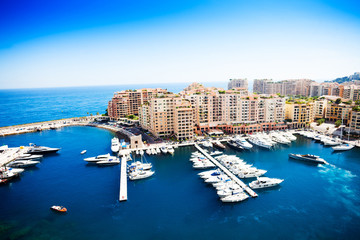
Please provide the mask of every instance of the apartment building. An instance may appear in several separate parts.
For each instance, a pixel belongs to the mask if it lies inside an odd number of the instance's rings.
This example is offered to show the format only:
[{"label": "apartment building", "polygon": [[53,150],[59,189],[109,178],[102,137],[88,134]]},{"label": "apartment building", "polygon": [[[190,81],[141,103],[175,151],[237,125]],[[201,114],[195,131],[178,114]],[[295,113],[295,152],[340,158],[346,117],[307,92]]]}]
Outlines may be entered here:
[{"label": "apartment building", "polygon": [[353,106],[353,105],[343,103],[337,104],[333,102],[328,102],[325,117],[325,119],[329,121],[335,122],[338,120],[342,120],[343,122],[343,124],[348,124],[350,120],[351,113]]},{"label": "apartment building", "polygon": [[353,101],[356,101],[360,99],[359,97],[360,91],[360,87],[356,85],[351,85],[347,86],[344,86],[342,97],[346,99],[349,99]]},{"label": "apartment building", "polygon": [[309,88],[309,92],[308,96],[313,97],[318,96],[322,96],[323,94],[323,90],[324,86],[319,83],[315,82],[314,82],[310,84]]},{"label": "apartment building", "polygon": [[228,85],[228,90],[230,90],[234,88],[241,88],[248,89],[248,81],[245,77],[245,79],[230,79]]},{"label": "apartment building", "polygon": [[325,115],[327,107],[327,102],[329,102],[325,99],[321,99],[323,100],[317,100],[313,102],[313,114],[314,120],[316,119],[320,119],[325,118]]},{"label": "apartment building", "polygon": [[174,119],[174,134],[177,139],[182,140],[190,140],[194,138],[194,118],[193,120],[194,113],[193,115],[194,110],[191,105],[189,101],[183,99],[179,104],[178,102],[175,106]]},{"label": "apartment building", "polygon": [[360,134],[360,111],[356,109],[357,110],[353,110],[351,113],[350,121],[349,125],[352,132],[354,132],[358,134]]},{"label": "apartment building", "polygon": [[155,89],[145,88],[144,89],[132,90],[125,90],[120,92],[116,92],[111,100],[108,104],[108,114],[111,120],[117,120],[131,114],[138,115],[139,113],[139,107],[146,102],[150,100],[153,96],[160,95],[167,93],[167,90],[158,88]]},{"label": "apartment building", "polygon": [[254,79],[253,92],[254,92],[262,94],[278,94],[278,93],[282,95],[298,95],[307,96],[308,94],[310,84],[315,81],[313,81],[308,79],[293,79],[274,82],[270,79],[256,79],[255,81]]},{"label": "apartment building", "polygon": [[305,127],[312,122],[314,118],[313,113],[313,103],[307,102],[299,103],[301,102],[293,103],[287,103],[285,106],[285,119],[289,121],[291,126],[294,128],[300,128]]}]

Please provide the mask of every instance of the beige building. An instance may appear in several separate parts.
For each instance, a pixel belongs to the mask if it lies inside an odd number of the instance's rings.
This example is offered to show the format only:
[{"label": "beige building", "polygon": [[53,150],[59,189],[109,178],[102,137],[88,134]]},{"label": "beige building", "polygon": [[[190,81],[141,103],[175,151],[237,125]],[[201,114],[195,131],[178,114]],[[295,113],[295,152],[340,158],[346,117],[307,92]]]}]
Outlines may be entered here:
[{"label": "beige building", "polygon": [[245,77],[245,79],[230,79],[228,85],[228,90],[230,90],[236,88],[241,88],[248,89],[248,81]]},{"label": "beige building", "polygon": [[259,93],[262,94],[280,94],[285,96],[290,95],[297,95],[308,96],[308,93],[310,84],[314,82],[313,80],[305,79],[294,79],[286,80],[275,82],[269,79],[258,79],[254,80],[253,88],[253,92]]},{"label": "beige building", "polygon": [[349,125],[352,132],[354,132],[360,134],[360,110],[356,109],[351,112],[351,116]]},{"label": "beige building", "polygon": [[145,89],[131,90],[125,90],[120,92],[116,92],[113,97],[111,101],[109,101],[108,106],[108,114],[111,120],[118,120],[122,118],[132,114],[137,115],[139,114],[139,107],[146,102],[150,100],[153,96],[166,94],[168,90],[157,88],[158,89],[143,88]]},{"label": "beige building", "polygon": [[313,103],[307,102],[308,103],[302,102],[304,103],[297,102],[299,103],[294,102],[296,103],[287,103],[285,106],[285,119],[289,121],[290,121],[291,124],[293,128],[300,128],[305,127],[312,122],[313,122],[314,118],[313,113]]}]

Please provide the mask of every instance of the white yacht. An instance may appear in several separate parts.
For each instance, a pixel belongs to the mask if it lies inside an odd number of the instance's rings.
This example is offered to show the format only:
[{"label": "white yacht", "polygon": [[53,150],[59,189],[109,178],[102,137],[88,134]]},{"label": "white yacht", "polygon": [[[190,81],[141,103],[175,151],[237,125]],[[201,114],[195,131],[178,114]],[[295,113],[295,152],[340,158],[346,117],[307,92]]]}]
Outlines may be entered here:
[{"label": "white yacht", "polygon": [[213,142],[213,145],[218,148],[223,149],[227,148],[224,146],[226,145],[224,145],[218,140],[217,140]]},{"label": "white yacht", "polygon": [[146,178],[150,177],[155,173],[154,171],[146,170],[138,170],[131,172],[129,175],[129,179],[132,180],[137,180]]},{"label": "white yacht", "polygon": [[119,158],[113,157],[108,158],[110,159],[104,160],[103,160],[96,162],[96,164],[101,165],[115,165],[120,163],[120,162]]},{"label": "white yacht", "polygon": [[272,147],[272,144],[269,143],[260,139],[257,137],[251,137],[248,139],[249,141],[250,142],[260,147],[261,147],[269,149]]},{"label": "white yacht", "polygon": [[111,158],[117,158],[112,156],[109,153],[104,155],[99,155],[95,157],[93,157],[85,158],[84,161],[91,162],[96,162],[110,159]]},{"label": "white yacht", "polygon": [[300,154],[291,154],[290,152],[289,157],[297,160],[301,160],[305,161],[319,163],[324,164],[328,163],[326,161],[318,156],[309,154],[302,155]]},{"label": "white yacht", "polygon": [[168,151],[166,146],[162,146],[160,149],[163,154],[166,154]]},{"label": "white yacht", "polygon": [[152,164],[150,163],[143,163],[139,161],[135,161],[137,162],[134,162],[129,165],[129,169],[134,169],[134,168],[138,169],[149,170],[152,168]]},{"label": "white yacht", "polygon": [[199,161],[201,162],[197,162],[193,164],[193,168],[198,169],[203,169],[215,167],[215,165],[209,161]]},{"label": "white yacht", "polygon": [[325,140],[324,143],[325,146],[334,146],[342,144],[341,143],[341,142],[335,139],[328,139],[330,140]]},{"label": "white yacht", "polygon": [[1,167],[0,170],[0,179],[4,179],[16,177],[20,175],[24,170],[25,169],[17,168],[9,168]]},{"label": "white yacht", "polygon": [[144,151],[141,149],[139,152],[139,153],[141,156],[144,155]]},{"label": "white yacht", "polygon": [[161,153],[161,151],[159,147],[156,147],[156,150],[157,154]]},{"label": "white yacht", "polygon": [[50,153],[54,153],[60,150],[60,148],[52,148],[43,146],[39,146],[34,144],[30,144],[31,147],[29,151],[28,149],[28,153],[30,154],[43,153],[43,154]]},{"label": "white yacht", "polygon": [[116,153],[117,152],[120,150],[120,143],[118,138],[117,137],[113,137],[115,138],[112,138],[111,143],[111,148],[112,152]]},{"label": "white yacht", "polygon": [[292,132],[287,131],[285,132],[281,132],[282,135],[286,138],[291,141],[294,141],[298,138],[291,133]]},{"label": "white yacht", "polygon": [[355,145],[347,144],[343,144],[339,145],[331,148],[335,151],[345,151],[350,150],[355,147],[353,146]]},{"label": "white yacht", "polygon": [[216,176],[212,176],[206,179],[205,182],[208,183],[216,183],[221,181],[225,181],[231,179],[228,176],[223,174],[223,175]]},{"label": "white yacht", "polygon": [[83,152],[82,150],[80,154],[82,154],[82,155],[86,153],[87,151],[88,150],[83,150]]},{"label": "white yacht", "polygon": [[260,177],[256,180],[254,181],[249,184],[250,188],[255,189],[270,187],[276,186],[277,185],[284,181],[283,179],[272,178],[264,177]]},{"label": "white yacht", "polygon": [[243,192],[243,189],[239,188],[237,189],[233,189],[229,187],[229,188],[222,189],[217,191],[218,196],[221,198],[231,195],[239,194],[239,193]]},{"label": "white yacht", "polygon": [[221,198],[221,201],[224,202],[238,202],[246,200],[249,196],[243,192],[239,192],[241,193],[231,195]]},{"label": "white yacht", "polygon": [[244,169],[239,172],[238,176],[241,178],[247,178],[258,177],[264,175],[267,171],[265,170],[253,168],[246,168],[248,169]]},{"label": "white yacht", "polygon": [[218,176],[222,174],[222,171],[219,169],[215,169],[217,170],[212,170],[204,172],[198,174],[201,178],[206,179],[214,176]]},{"label": "white yacht", "polygon": [[40,163],[39,161],[23,160],[16,160],[12,162],[11,161],[8,165],[7,163],[7,167],[13,167],[17,168],[18,167],[23,168],[35,166],[36,164]]},{"label": "white yacht", "polygon": [[214,156],[223,154],[223,152],[219,151],[214,151],[209,153],[210,156]]},{"label": "white yacht", "polygon": [[149,147],[146,151],[146,154],[151,155],[152,153],[151,149]]},{"label": "white yacht", "polygon": [[23,154],[15,158],[15,160],[32,160],[39,159],[43,157],[43,155],[37,155],[27,154]]},{"label": "white yacht", "polygon": [[167,152],[171,154],[174,154],[174,150],[172,146],[170,145],[168,145],[167,148]]},{"label": "white yacht", "polygon": [[157,153],[156,149],[154,148],[152,148],[151,151],[153,155],[156,155]]},{"label": "white yacht", "polygon": [[253,146],[243,138],[237,138],[236,141],[236,143],[244,149],[251,149]]}]

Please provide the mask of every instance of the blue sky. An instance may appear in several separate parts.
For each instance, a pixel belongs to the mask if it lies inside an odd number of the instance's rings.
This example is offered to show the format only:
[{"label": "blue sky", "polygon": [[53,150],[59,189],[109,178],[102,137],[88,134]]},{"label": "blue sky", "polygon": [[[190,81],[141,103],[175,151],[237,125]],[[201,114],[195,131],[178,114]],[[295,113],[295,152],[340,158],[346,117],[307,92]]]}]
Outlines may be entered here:
[{"label": "blue sky", "polygon": [[15,88],[127,84],[131,83],[184,82],[198,81],[203,82],[225,81],[231,78],[271,78],[277,80],[296,78],[309,78],[320,81],[348,75],[360,70],[360,4],[356,1],[306,1],[283,1],[279,0],[267,1],[194,1],[133,1],[85,1],[81,0],[63,1],[31,0],[33,1],[1,0],[0,7],[0,88]]}]

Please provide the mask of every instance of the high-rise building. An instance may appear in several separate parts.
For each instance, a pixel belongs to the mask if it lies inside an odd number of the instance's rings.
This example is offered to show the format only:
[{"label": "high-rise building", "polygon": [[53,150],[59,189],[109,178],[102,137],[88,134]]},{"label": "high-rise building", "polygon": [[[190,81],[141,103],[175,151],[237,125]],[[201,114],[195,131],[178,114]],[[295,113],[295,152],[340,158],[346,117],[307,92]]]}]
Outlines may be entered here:
[{"label": "high-rise building", "polygon": [[293,128],[301,128],[305,127],[309,124],[314,121],[313,112],[313,103],[306,102],[302,103],[298,103],[294,102],[296,103],[287,103],[285,106],[285,117],[288,122],[290,122]]},{"label": "high-rise building", "polygon": [[310,84],[309,95],[310,97],[321,96],[323,95],[323,85],[319,84],[321,83],[314,82]]},{"label": "high-rise building", "polygon": [[166,94],[168,90],[158,88],[156,89],[144,88],[145,89],[131,90],[126,90],[115,93],[112,99],[108,104],[108,114],[111,120],[118,120],[122,118],[132,114],[134,115],[138,115],[139,107],[143,104],[150,100],[153,96]]},{"label": "high-rise building", "polygon": [[228,90],[230,90],[236,88],[241,88],[248,89],[248,81],[245,77],[245,79],[230,79],[228,85]]},{"label": "high-rise building", "polygon": [[265,94],[279,94],[287,96],[288,95],[299,95],[306,96],[308,95],[307,90],[308,92],[309,85],[314,81],[307,79],[296,79],[286,80],[275,82],[269,79],[256,79],[254,80],[253,91],[254,93]]}]

